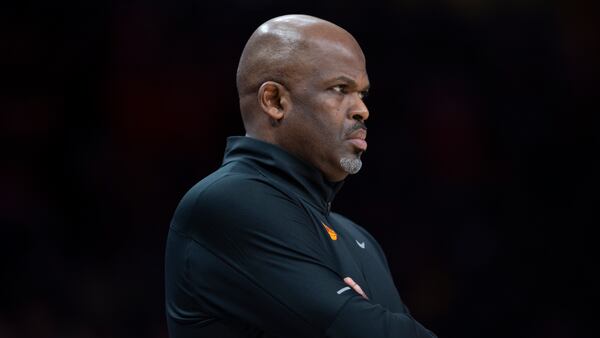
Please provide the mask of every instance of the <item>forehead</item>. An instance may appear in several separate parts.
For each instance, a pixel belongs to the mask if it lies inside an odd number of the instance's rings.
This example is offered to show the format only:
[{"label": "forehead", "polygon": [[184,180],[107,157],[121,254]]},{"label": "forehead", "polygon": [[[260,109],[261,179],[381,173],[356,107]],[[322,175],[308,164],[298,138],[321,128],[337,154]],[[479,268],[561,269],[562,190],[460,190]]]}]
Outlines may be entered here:
[{"label": "forehead", "polygon": [[360,85],[367,85],[368,81],[365,58],[361,49],[354,39],[349,36],[344,38],[333,39],[327,38],[315,39],[309,42],[307,61],[307,65],[312,78],[318,81],[329,81],[343,76],[352,79]]}]

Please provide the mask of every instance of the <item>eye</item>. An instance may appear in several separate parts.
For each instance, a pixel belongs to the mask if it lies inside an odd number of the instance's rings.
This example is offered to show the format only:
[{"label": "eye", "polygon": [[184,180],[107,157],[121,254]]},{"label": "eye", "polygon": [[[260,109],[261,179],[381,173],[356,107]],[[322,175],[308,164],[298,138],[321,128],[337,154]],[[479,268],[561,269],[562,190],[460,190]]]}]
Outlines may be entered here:
[{"label": "eye", "polygon": [[341,93],[345,94],[347,92],[346,89],[346,85],[335,85],[337,86],[333,86],[331,89],[339,93]]},{"label": "eye", "polygon": [[368,91],[362,91],[358,93],[361,100],[362,100],[366,99],[368,95]]}]

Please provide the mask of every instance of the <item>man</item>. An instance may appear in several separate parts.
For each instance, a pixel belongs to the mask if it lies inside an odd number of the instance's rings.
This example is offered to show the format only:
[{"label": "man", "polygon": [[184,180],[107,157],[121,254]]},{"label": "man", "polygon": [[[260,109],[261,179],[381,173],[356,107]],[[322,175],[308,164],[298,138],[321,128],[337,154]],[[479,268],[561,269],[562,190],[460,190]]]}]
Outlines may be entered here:
[{"label": "man", "polygon": [[345,217],[330,211],[332,199],[348,174],[356,174],[361,168],[361,155],[367,148],[365,122],[370,115],[363,101],[369,86],[364,56],[358,44],[348,32],[329,22],[306,15],[289,15],[272,19],[260,26],[249,39],[242,54],[237,73],[237,84],[246,137],[229,137],[222,167],[190,189],[182,199],[173,217],[166,248],[166,300],[169,334],[173,337],[436,337],[409,315],[398,294],[381,248],[368,232]]}]

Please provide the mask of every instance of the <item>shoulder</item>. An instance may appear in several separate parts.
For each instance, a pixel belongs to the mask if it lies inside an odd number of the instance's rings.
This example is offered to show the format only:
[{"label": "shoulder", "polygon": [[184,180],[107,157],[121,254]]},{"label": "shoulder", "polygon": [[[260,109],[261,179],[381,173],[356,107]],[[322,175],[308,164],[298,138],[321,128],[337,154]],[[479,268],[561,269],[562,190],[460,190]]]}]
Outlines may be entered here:
[{"label": "shoulder", "polygon": [[267,179],[259,175],[254,174],[234,172],[220,169],[199,182],[186,193],[177,207],[170,227],[185,231],[200,227],[230,227],[235,225],[239,226],[253,226],[257,224],[267,224],[272,223],[281,218],[291,219],[303,217],[303,212],[299,202],[274,185]]}]

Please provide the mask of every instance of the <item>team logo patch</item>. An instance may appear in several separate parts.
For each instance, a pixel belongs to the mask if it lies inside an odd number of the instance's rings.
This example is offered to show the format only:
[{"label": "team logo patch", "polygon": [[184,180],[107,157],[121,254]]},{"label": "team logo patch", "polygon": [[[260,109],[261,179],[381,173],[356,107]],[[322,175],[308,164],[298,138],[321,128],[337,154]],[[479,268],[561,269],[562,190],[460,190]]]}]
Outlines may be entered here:
[{"label": "team logo patch", "polygon": [[338,237],[336,232],[325,224],[325,223],[322,222],[322,224],[325,228],[331,239],[335,241],[337,238]]}]

